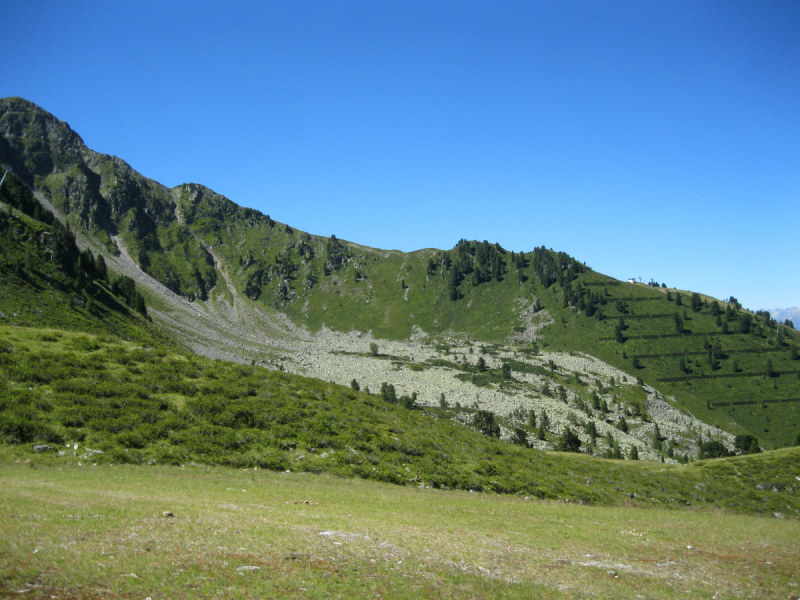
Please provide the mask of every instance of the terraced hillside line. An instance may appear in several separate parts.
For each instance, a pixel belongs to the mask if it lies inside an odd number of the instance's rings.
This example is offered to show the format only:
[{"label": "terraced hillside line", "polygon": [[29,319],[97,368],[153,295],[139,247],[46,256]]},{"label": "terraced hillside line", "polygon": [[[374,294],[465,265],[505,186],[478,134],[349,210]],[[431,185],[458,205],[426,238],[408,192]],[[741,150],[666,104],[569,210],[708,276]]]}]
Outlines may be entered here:
[{"label": "terraced hillside line", "polygon": [[632,297],[628,297],[621,296],[617,297],[611,297],[610,300],[617,300],[617,299],[630,302],[651,301],[659,301],[664,300],[664,296]]},{"label": "terraced hillside line", "polygon": [[616,319],[621,318],[625,320],[657,319],[658,318],[673,318],[673,313],[660,313],[656,314],[628,314],[610,315],[606,315],[606,319]]},{"label": "terraced hillside line", "polygon": [[[706,380],[732,378],[751,377],[766,377],[765,372],[740,373],[717,374],[695,375],[690,375],[678,377],[659,378],[657,381],[662,382],[676,382],[694,380]],[[800,370],[777,370],[772,372],[777,376],[784,375],[792,375],[800,373]]]},{"label": "terraced hillside line", "polygon": [[760,406],[770,404],[795,403],[800,402],[800,398],[786,398],[784,399],[773,399],[749,401],[714,402],[710,403],[711,408],[722,407],[749,406]]},{"label": "terraced hillside line", "polygon": [[[718,332],[691,332],[664,334],[646,334],[625,336],[625,340],[643,340],[662,339],[688,337],[722,336],[735,336],[748,335],[750,334],[724,333],[720,331]],[[598,338],[601,341],[611,341],[616,340],[616,336],[603,336]]]},{"label": "terraced hillside line", "polygon": [[[670,357],[693,356],[703,356],[707,354],[707,350],[701,351],[691,351],[666,353],[644,354],[637,354],[638,359],[646,359]],[[752,354],[756,354],[774,352],[778,352],[786,350],[785,348],[760,348],[756,349],[722,349],[722,353],[725,355]]]}]

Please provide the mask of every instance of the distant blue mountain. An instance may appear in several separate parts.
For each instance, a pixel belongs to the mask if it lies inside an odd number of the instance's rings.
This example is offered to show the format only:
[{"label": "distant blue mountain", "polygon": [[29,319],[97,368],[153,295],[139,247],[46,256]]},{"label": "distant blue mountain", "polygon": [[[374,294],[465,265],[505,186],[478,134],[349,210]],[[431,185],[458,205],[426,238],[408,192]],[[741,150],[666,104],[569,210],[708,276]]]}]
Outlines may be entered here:
[{"label": "distant blue mountain", "polygon": [[764,310],[768,310],[772,318],[782,323],[787,319],[792,321],[796,328],[800,327],[800,307],[791,307],[793,308],[779,309],[761,309]]}]

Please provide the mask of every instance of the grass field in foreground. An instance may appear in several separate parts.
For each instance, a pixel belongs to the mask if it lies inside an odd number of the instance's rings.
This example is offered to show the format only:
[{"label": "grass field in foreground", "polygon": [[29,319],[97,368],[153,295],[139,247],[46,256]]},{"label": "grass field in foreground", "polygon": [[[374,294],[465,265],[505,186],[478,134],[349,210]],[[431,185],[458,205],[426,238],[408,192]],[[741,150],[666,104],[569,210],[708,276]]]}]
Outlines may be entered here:
[{"label": "grass field in foreground", "polygon": [[0,465],[0,596],[56,598],[317,598],[321,597],[442,598],[726,598],[796,598],[800,593],[800,525],[797,521],[705,512],[586,506],[497,495],[400,487],[378,482],[317,475],[206,467],[154,467],[64,464],[57,466],[6,454]]}]

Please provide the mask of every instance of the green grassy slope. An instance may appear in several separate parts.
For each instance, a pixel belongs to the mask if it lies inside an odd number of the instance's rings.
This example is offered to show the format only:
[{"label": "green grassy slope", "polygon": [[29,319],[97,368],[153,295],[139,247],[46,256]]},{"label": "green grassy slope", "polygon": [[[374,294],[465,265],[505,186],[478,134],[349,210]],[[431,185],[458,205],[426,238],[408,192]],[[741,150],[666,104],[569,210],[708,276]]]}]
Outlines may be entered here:
[{"label": "green grassy slope", "polygon": [[551,599],[576,598],[783,598],[795,596],[800,567],[797,539],[800,523],[794,520],[723,514],[719,511],[668,511],[650,507],[591,507],[563,502],[526,501],[518,497],[437,491],[352,479],[201,466],[173,467],[90,466],[0,450],[0,531],[0,597],[127,598],[344,598]]},{"label": "green grassy slope", "polygon": [[[29,454],[36,445],[52,446],[44,454],[64,453],[52,460],[184,464],[193,462],[352,476],[404,484],[525,494],[546,498],[569,498],[591,503],[618,504],[633,501],[679,506],[723,507],[742,512],[774,511],[796,509],[787,490],[794,489],[796,450],[721,461],[702,462],[686,467],[601,460],[584,456],[539,452],[494,439],[453,422],[457,409],[410,410],[374,397],[320,381],[192,356],[165,341],[145,318],[125,303],[131,301],[116,294],[116,279],[103,274],[89,252],[79,252],[63,228],[12,178],[0,197],[19,209],[0,213],[0,234],[5,237],[0,262],[4,323],[0,328],[0,433],[6,443],[21,446]],[[454,306],[509,282],[508,272],[503,280],[473,285],[462,281]],[[562,307],[566,330],[569,321],[604,324]],[[561,291],[538,284],[545,303],[552,304]],[[444,276],[444,265],[439,274],[429,271],[428,278]],[[776,496],[770,485],[784,492]],[[758,484],[771,484],[761,491]]]},{"label": "green grassy slope", "polygon": [[[798,333],[784,328],[778,340],[774,324],[737,308],[730,314],[712,315],[713,301],[704,296],[697,312],[690,306],[691,294],[684,291],[680,307],[675,302],[676,291],[620,282],[594,272],[569,256],[539,248],[520,256],[491,244],[461,241],[450,251],[428,249],[410,253],[379,250],[336,239],[311,235],[236,204],[200,185],[188,184],[169,189],[136,173],[121,160],[90,151],[69,126],[26,100],[0,99],[0,160],[12,164],[21,178],[51,199],[73,226],[79,227],[114,252],[111,236],[118,235],[140,267],[185,298],[204,300],[213,294],[230,300],[234,292],[263,308],[281,311],[313,332],[324,326],[339,330],[371,330],[376,337],[403,339],[411,335],[415,326],[434,336],[455,336],[505,344],[526,325],[523,318],[537,301],[554,323],[541,330],[539,343],[551,349],[588,352],[674,396],[677,404],[702,419],[734,433],[751,433],[770,449],[792,443],[800,427],[800,369]],[[625,324],[618,337],[616,331],[621,316]],[[228,289],[223,272],[236,289]]]},{"label": "green grassy slope", "polygon": [[[800,428],[800,361],[797,357],[800,337],[796,331],[782,326],[780,336],[776,335],[777,324],[732,306],[726,314],[726,303],[707,298],[695,313],[690,304],[690,293],[682,293],[681,305],[676,304],[677,291],[612,281],[613,285],[587,285],[583,289],[604,295],[603,319],[576,314],[576,307],[558,309],[557,323],[547,330],[546,338],[553,349],[578,350],[587,352],[640,377],[647,383],[675,397],[677,402],[702,420],[736,433],[747,431],[755,435],[770,448],[792,444]],[[578,279],[591,283],[602,283],[602,277],[587,274]],[[616,332],[622,318],[624,324],[622,341],[618,341]],[[676,313],[682,322],[679,333],[675,321]],[[767,375],[768,361],[773,367]]]},{"label": "green grassy slope", "polygon": [[0,191],[0,200],[5,206],[0,211],[0,288],[0,325],[46,327],[119,336],[138,341],[168,343],[166,339],[146,317],[146,308],[133,282],[107,272],[101,258],[97,258],[89,251],[80,252],[72,234],[34,200],[26,188],[13,175],[9,175]]},{"label": "green grassy slope", "polygon": [[[697,462],[687,466],[608,460],[568,453],[544,453],[492,438],[452,421],[446,411],[408,409],[373,396],[317,380],[258,368],[209,360],[156,345],[144,346],[115,337],[26,327],[0,326],[0,435],[29,454],[36,445],[52,446],[43,455],[62,454],[53,460],[116,463],[209,464],[333,474],[410,485],[522,494],[544,498],[569,498],[587,503],[620,504],[634,502],[675,507],[690,505],[754,513],[761,511],[800,514],[800,487],[795,480],[800,449],[789,449],[756,455]],[[770,484],[763,490],[755,489],[758,484]]]}]

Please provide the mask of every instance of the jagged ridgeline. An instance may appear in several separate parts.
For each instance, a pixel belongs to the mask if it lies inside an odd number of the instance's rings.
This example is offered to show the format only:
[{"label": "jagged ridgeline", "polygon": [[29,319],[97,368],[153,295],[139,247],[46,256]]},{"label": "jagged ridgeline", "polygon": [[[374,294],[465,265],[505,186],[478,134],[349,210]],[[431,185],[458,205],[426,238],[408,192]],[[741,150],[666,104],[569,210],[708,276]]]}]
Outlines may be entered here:
[{"label": "jagged ridgeline", "polygon": [[[458,339],[504,344],[530,356],[539,349],[589,353],[674,397],[676,404],[705,421],[732,432],[752,434],[769,447],[791,444],[800,423],[800,365],[798,332],[775,322],[768,314],[751,314],[736,303],[671,288],[621,282],[596,272],[567,254],[540,247],[526,252],[509,251],[494,243],[461,240],[450,250],[424,249],[409,253],[371,248],[330,236],[311,235],[233,202],[201,185],[185,184],[170,189],[137,173],[121,159],[91,151],[68,125],[23,99],[0,99],[0,162],[10,164],[23,183],[52,205],[74,231],[80,231],[110,258],[125,252],[147,273],[176,293],[224,319],[237,318],[237,307],[251,307],[267,317],[277,310],[314,333],[324,326],[341,331],[371,331],[375,337],[406,340],[417,331],[442,344]],[[88,254],[75,263],[92,264]]]},{"label": "jagged ridgeline", "polygon": [[244,208],[202,186],[190,183],[170,189],[138,174],[123,160],[89,150],[70,127],[26,100],[15,98],[0,100],[0,159],[11,165],[25,183],[47,198],[72,226],[87,232],[113,255],[124,249],[143,270],[178,294],[192,300],[207,301],[212,290],[226,297],[235,292],[283,312],[315,331],[324,325],[338,329],[372,330],[377,336],[408,338],[416,325],[429,332],[453,331],[500,341],[519,325],[520,299],[533,304],[534,285],[523,286],[534,274],[544,287],[572,280],[583,266],[569,257],[540,249],[529,255],[509,253],[495,244],[460,241],[452,251],[422,250],[411,254],[369,248],[330,237],[314,236],[279,223],[256,210]]}]

